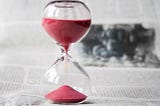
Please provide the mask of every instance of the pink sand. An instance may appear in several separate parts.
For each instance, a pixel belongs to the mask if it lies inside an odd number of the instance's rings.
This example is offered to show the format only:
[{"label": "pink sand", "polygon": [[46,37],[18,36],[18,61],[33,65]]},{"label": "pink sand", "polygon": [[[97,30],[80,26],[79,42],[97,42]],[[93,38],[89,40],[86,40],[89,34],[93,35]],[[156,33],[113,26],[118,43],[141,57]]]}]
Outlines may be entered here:
[{"label": "pink sand", "polygon": [[54,102],[55,103],[77,103],[82,101],[86,99],[87,97],[87,96],[77,91],[71,87],[67,85],[62,85],[64,86],[60,87],[57,89],[51,92],[44,96],[46,97],[46,98]]}]

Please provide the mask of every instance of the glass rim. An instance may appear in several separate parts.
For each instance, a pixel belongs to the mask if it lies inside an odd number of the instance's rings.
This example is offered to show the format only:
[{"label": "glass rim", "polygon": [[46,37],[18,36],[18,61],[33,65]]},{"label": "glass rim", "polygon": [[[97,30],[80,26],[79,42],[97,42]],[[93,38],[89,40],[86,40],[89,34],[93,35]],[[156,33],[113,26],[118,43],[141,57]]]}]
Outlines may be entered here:
[{"label": "glass rim", "polygon": [[[85,3],[79,0],[55,0],[50,2],[44,7],[43,11],[44,10],[50,5],[56,3],[66,2],[79,3],[83,5],[90,13],[91,11],[90,10]],[[65,8],[66,8],[66,7],[65,6]]]}]

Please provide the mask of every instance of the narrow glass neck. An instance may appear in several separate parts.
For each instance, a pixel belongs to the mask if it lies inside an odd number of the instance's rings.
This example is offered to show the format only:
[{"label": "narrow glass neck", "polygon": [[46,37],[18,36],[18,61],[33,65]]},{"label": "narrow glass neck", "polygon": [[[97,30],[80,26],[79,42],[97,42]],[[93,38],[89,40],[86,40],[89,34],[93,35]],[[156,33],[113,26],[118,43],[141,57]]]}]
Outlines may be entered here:
[{"label": "narrow glass neck", "polygon": [[60,45],[61,49],[60,47],[62,56],[69,56],[70,57],[69,53],[70,54],[69,46],[64,46]]},{"label": "narrow glass neck", "polygon": [[72,59],[72,57],[70,55],[70,50],[68,48],[67,51],[62,47],[61,50],[61,55],[65,62],[71,61]]},{"label": "narrow glass neck", "polygon": [[64,49],[62,46],[61,50],[61,54],[66,55],[67,55],[71,52],[70,51],[69,49]]},{"label": "narrow glass neck", "polygon": [[69,51],[70,44],[66,45],[63,45],[59,43],[56,44],[60,47],[61,53],[61,55],[64,59],[65,57],[65,61],[66,60],[73,58],[70,56],[70,49]]}]

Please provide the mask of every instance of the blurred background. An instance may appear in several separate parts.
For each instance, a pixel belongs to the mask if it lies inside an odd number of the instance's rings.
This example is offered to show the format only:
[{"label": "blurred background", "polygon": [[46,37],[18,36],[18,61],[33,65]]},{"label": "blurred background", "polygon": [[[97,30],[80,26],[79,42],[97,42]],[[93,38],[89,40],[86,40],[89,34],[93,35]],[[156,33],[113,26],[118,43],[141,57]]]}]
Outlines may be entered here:
[{"label": "blurred background", "polygon": [[[159,21],[160,13],[159,11],[160,7],[160,1],[156,0],[100,0],[84,0],[91,10],[93,20],[91,29],[87,36],[78,44],[71,47],[72,53],[77,60],[85,65],[102,66],[124,66],[147,67],[145,66],[154,67],[159,67],[160,65],[159,56],[160,58],[160,35],[160,19]],[[40,65],[48,66],[56,59],[60,52],[58,48],[54,43],[54,42],[47,34],[42,27],[41,22],[41,15],[44,7],[50,0],[1,0],[0,3],[0,64],[9,64]],[[89,44],[85,43],[89,41]],[[88,57],[86,62],[86,56]]]}]

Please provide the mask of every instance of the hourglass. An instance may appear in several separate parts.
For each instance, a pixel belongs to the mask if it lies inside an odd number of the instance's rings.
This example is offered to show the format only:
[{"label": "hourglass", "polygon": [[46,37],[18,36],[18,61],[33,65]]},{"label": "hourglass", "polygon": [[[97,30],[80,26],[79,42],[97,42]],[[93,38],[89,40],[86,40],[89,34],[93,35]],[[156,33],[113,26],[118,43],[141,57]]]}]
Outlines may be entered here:
[{"label": "hourglass", "polygon": [[77,0],[55,0],[49,3],[48,3],[44,10],[43,15],[42,24],[45,30],[57,43],[60,47],[62,52],[62,56],[55,61],[48,70],[45,75],[46,81],[52,85],[53,85],[53,89],[52,86],[50,90],[45,96],[45,97],[54,103],[80,103],[86,100],[87,97],[90,93],[90,80],[88,75],[84,70],[71,56],[69,50],[70,46],[74,43],[80,41],[85,35],[89,28],[91,24],[91,18],[90,11],[86,5],[81,1]]}]

